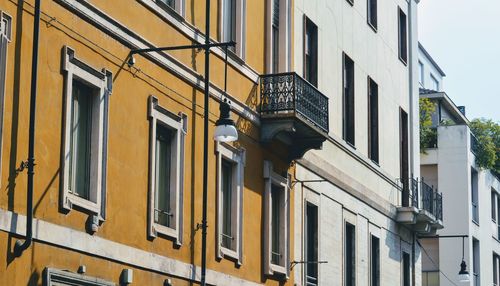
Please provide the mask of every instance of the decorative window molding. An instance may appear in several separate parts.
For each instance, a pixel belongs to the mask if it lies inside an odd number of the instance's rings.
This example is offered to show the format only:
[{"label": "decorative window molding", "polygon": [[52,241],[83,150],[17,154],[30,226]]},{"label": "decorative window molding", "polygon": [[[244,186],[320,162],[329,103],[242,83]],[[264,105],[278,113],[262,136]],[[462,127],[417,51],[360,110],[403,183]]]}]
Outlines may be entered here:
[{"label": "decorative window molding", "polygon": [[160,7],[170,12],[174,12],[183,18],[185,17],[185,0],[154,0]]},{"label": "decorative window molding", "polygon": [[[241,265],[243,260],[242,249],[242,235],[243,207],[244,173],[245,162],[246,158],[245,153],[245,149],[233,147],[225,143],[216,143],[217,163],[217,218],[216,241],[216,249],[218,259],[225,257],[236,260],[237,264]],[[230,201],[230,211],[229,216],[231,219],[229,229],[230,234],[224,232],[225,218],[224,220],[225,209],[224,186],[223,170],[229,166],[224,166],[224,162],[229,163],[231,180],[231,185],[230,190],[231,194]],[[226,244],[224,240],[229,240]]]},{"label": "decorative window molding", "polygon": [[[157,98],[150,96],[149,101],[148,115],[150,122],[150,156],[149,177],[148,234],[152,237],[156,237],[160,234],[174,240],[176,246],[181,246],[182,242],[183,202],[184,156],[184,146],[185,136],[187,132],[187,115],[180,113],[176,115],[160,106]],[[159,187],[160,183],[168,186],[167,194],[162,194],[167,201],[167,205],[160,206],[165,202],[160,201],[159,197],[161,196]],[[163,177],[159,177],[158,172],[163,171],[159,168],[167,168],[163,170],[169,174],[168,181]],[[158,129],[159,127],[168,133],[168,139],[162,139]],[[158,161],[160,154],[166,154],[165,166],[161,167],[162,161]],[[167,143],[161,149],[157,145]],[[164,153],[166,147],[168,152]]]},{"label": "decorative window molding", "polygon": [[[11,29],[12,17],[2,11],[0,11],[0,159],[3,158],[2,145],[3,147],[3,129],[4,107],[4,103],[6,82],[7,64],[7,59],[8,45],[11,40]],[[1,173],[1,166],[0,171]]]},{"label": "decorative window molding", "polygon": [[266,23],[266,69],[267,73],[275,73],[286,72],[290,70],[291,62],[291,5],[290,0],[267,0],[266,3],[267,8]]},{"label": "decorative window molding", "polygon": [[48,286],[72,285],[93,286],[115,286],[115,283],[98,278],[92,277],[85,275],[74,273],[68,271],[51,268],[45,268],[43,272],[43,285]]},{"label": "decorative window molding", "polygon": [[[264,251],[263,255],[264,261],[264,273],[267,275],[275,275],[289,277],[290,253],[290,216],[289,193],[289,176],[284,177],[274,172],[272,163],[269,161],[264,161],[264,178],[265,182],[264,201]],[[279,220],[280,224],[278,229],[274,229],[273,222],[273,215]],[[273,212],[273,205],[279,205],[277,212]],[[272,237],[277,234],[278,237],[275,241]],[[278,244],[273,246],[273,240]],[[278,198],[278,202],[273,200]]]},{"label": "decorative window molding", "polygon": [[235,41],[236,45],[233,50],[230,46],[229,51],[231,51],[244,61],[245,60],[246,32],[246,0],[219,0],[219,8],[220,6],[219,19],[220,26],[219,33],[219,38],[221,42]]},{"label": "decorative window molding", "polygon": [[[104,69],[98,70],[92,67],[75,57],[75,51],[69,47],[63,46],[63,71],[65,78],[64,103],[64,143],[61,161],[62,169],[62,181],[61,204],[63,210],[70,211],[75,206],[90,213],[93,217],[97,217],[100,222],[105,220],[106,185],[107,163],[107,141],[109,97],[112,91],[112,73]],[[79,152],[73,140],[75,135],[73,124],[81,125],[78,115],[73,114],[77,104],[80,112],[80,103],[75,103],[73,92],[77,85],[91,91],[91,97],[88,104],[91,122],[88,126],[87,139],[85,144],[88,148],[84,163],[87,169],[87,178],[79,182],[72,178],[71,174],[77,169],[76,165],[81,163],[75,154]],[[85,185],[88,193],[87,197],[79,195],[76,189],[81,187],[81,182]],[[77,117],[78,123],[73,121]]]}]

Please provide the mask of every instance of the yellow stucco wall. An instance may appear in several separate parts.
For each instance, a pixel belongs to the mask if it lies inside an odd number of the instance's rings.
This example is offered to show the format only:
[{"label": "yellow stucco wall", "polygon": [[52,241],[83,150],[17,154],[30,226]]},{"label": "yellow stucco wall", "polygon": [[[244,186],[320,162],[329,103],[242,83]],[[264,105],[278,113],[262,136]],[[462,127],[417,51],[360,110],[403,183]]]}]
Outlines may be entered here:
[{"label": "yellow stucco wall", "polygon": [[[170,257],[187,263],[200,264],[201,231],[194,231],[195,225],[201,221],[202,200],[203,116],[203,92],[199,90],[143,57],[137,55],[135,69],[131,70],[124,65],[129,49],[54,1],[43,1],[40,48],[35,150],[35,218],[84,232],[88,215],[75,209],[64,215],[60,210],[60,169],[63,117],[63,74],[61,68],[61,49],[66,45],[74,49],[77,58],[97,69],[105,68],[113,72],[113,93],[110,98],[107,191],[107,219],[94,235],[140,249]],[[147,223],[149,123],[147,116],[147,100],[150,95],[156,96],[163,107],[176,114],[182,112],[188,115],[188,130],[185,147],[184,210],[183,245],[176,250],[171,241],[163,238],[147,239]],[[8,47],[8,55],[1,168],[0,208],[22,214],[26,214],[26,171],[17,173],[16,169],[27,156],[33,12],[32,1],[27,1],[20,7],[15,0],[0,0],[0,9],[12,16],[12,40]],[[209,162],[208,268],[254,282],[277,286],[281,282],[262,276],[262,196],[264,185],[262,174],[263,160],[271,160],[280,172],[288,170],[282,146],[264,146],[260,144],[258,127],[232,113],[241,132],[238,144],[246,149],[245,188],[243,194],[243,242],[244,248],[243,265],[237,269],[234,262],[225,259],[215,260],[215,165],[214,140],[209,140]],[[5,232],[0,232],[0,285],[40,285],[42,268],[49,266],[75,271],[81,263],[87,266],[88,274],[117,282],[121,269],[131,267],[38,242],[17,259],[12,259],[11,252],[15,240]],[[159,47],[192,43],[186,37],[136,0],[120,0],[121,4],[107,0],[92,0],[93,5]],[[264,1],[247,1],[247,47],[246,62],[260,74],[264,69]],[[228,78],[228,93],[253,108],[258,101],[258,86],[229,65]],[[204,0],[186,1],[186,20],[204,32]],[[176,59],[198,72],[203,74],[204,54],[191,51],[172,52]],[[135,285],[161,285],[167,276],[137,268],[134,274]],[[211,55],[211,81],[219,87],[223,87],[224,67],[222,59]],[[211,135],[218,115],[218,103],[211,99]],[[217,17],[212,17],[212,38],[217,38]],[[212,1],[212,16],[217,14],[217,1]],[[186,281],[173,279],[174,285],[188,285]],[[293,209],[292,205],[291,224],[293,234]],[[292,274],[287,284],[294,284]]]}]

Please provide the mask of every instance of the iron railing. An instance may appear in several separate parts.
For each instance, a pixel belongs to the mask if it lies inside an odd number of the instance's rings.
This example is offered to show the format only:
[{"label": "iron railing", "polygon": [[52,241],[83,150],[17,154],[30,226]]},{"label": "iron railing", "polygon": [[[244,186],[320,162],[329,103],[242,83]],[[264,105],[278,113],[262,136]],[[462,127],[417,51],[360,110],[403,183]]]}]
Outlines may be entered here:
[{"label": "iron railing", "polygon": [[479,146],[478,141],[475,135],[471,132],[470,135],[470,149],[473,154],[477,155],[478,150]]},{"label": "iron railing", "polygon": [[414,207],[419,208],[419,201],[418,180],[415,178],[410,178],[408,179],[398,179],[401,183],[402,184],[401,188],[402,194],[402,206],[405,207]]},{"label": "iron railing", "polygon": [[421,182],[422,202],[422,209],[427,211],[432,214],[434,214],[435,204],[433,187],[432,187],[427,184],[422,180]]},{"label": "iron railing", "polygon": [[443,201],[442,194],[437,191],[433,186],[430,186],[424,182],[423,178],[421,182],[422,205],[422,209],[427,211],[433,215],[434,215],[437,220],[443,220]]},{"label": "iron railing", "polygon": [[316,286],[318,285],[318,281],[317,277],[313,277],[313,276],[306,275],[306,286]]},{"label": "iron railing", "polygon": [[302,117],[326,133],[328,133],[329,128],[328,115],[328,98],[319,91],[313,86],[293,71],[288,73],[284,73],[264,75],[260,77],[261,96],[260,109],[261,114],[292,115],[296,115]]}]

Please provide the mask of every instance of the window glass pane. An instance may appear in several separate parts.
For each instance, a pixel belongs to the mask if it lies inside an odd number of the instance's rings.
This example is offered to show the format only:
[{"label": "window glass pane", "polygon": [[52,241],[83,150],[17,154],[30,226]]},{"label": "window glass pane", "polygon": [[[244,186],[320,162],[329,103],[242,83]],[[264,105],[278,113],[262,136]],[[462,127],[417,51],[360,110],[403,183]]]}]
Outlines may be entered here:
[{"label": "window glass pane", "polygon": [[407,253],[403,253],[403,285],[405,286],[409,286],[411,285],[410,280],[411,271],[410,268],[411,267],[410,262],[410,255]]},{"label": "window glass pane", "polygon": [[371,286],[380,286],[380,255],[379,253],[380,249],[379,242],[379,238],[372,236],[371,239]]},{"label": "window glass pane", "polygon": [[318,264],[314,262],[318,262],[318,210],[317,206],[307,203],[306,218],[306,230],[305,234],[306,250],[306,255],[307,261],[312,263],[306,264],[306,284],[311,286],[318,285]]},{"label": "window glass pane", "polygon": [[353,60],[344,54],[344,64],[343,71],[344,81],[343,104],[343,139],[347,142],[354,146],[355,144],[355,100],[354,87],[355,89],[354,80],[354,64]]},{"label": "window glass pane", "polygon": [[161,2],[165,4],[173,9],[177,8],[175,6],[175,0],[158,0],[156,1]]},{"label": "window glass pane", "polygon": [[[236,0],[226,0],[223,9],[224,24],[223,31],[223,40],[227,42],[230,41],[235,41],[236,43]],[[228,48],[233,51],[236,49],[232,46]]]},{"label": "window glass pane", "polygon": [[368,0],[368,20],[371,25],[376,29],[377,27],[377,0]]},{"label": "window glass pane", "polygon": [[406,15],[400,8],[399,13],[399,53],[400,59],[406,63],[407,61],[407,20]]},{"label": "window glass pane", "polygon": [[345,286],[356,286],[356,267],[355,269],[356,262],[356,258],[355,243],[356,245],[355,236],[355,226],[346,222],[345,237]]},{"label": "window glass pane", "polygon": [[221,168],[222,182],[222,219],[222,245],[227,248],[234,250],[233,242],[234,238],[232,228],[232,214],[233,178],[233,164],[228,161],[223,159]]},{"label": "window glass pane", "polygon": [[281,249],[282,221],[281,212],[283,207],[282,204],[283,188],[273,185],[271,189],[271,239],[272,245],[271,249],[272,253],[271,254],[272,258],[271,262],[277,265],[281,265],[282,257]]},{"label": "window glass pane", "polygon": [[70,148],[70,170],[69,174],[70,184],[70,192],[85,199],[89,199],[90,167],[91,130],[92,126],[92,112],[93,90],[89,87],[82,83],[77,81],[73,81],[72,86],[72,98]]},{"label": "window glass pane", "polygon": [[172,131],[158,123],[156,130],[156,136],[155,173],[156,178],[155,187],[156,192],[155,195],[155,222],[165,226],[170,227],[173,214],[171,207],[170,181],[171,179],[171,153]]}]

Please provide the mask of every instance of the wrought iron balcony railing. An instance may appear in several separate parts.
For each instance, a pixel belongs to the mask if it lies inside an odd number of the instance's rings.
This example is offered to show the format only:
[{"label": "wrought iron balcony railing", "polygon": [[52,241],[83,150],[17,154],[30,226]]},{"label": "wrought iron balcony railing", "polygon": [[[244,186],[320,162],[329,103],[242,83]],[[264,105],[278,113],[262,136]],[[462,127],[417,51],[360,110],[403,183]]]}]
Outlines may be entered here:
[{"label": "wrought iron balcony railing", "polygon": [[443,207],[443,203],[442,194],[438,193],[437,190],[427,184],[423,180],[421,181],[422,203],[422,209],[423,209],[434,215],[437,220],[443,220],[443,213],[442,209]]},{"label": "wrought iron balcony railing", "polygon": [[442,194],[435,192],[435,216],[437,220],[443,220],[443,216],[442,205],[443,203]]},{"label": "wrought iron balcony railing", "polygon": [[261,94],[260,113],[266,115],[275,115],[280,116],[293,115],[301,117],[326,133],[328,133],[329,128],[328,115],[328,98],[319,91],[313,86],[294,72],[286,73],[263,75],[261,77]]},{"label": "wrought iron balcony railing", "polygon": [[409,178],[407,184],[406,180],[402,180],[402,190],[401,188],[403,198],[402,199],[402,206],[407,207],[414,207],[419,208],[419,197],[418,184],[418,180],[414,178]]}]

